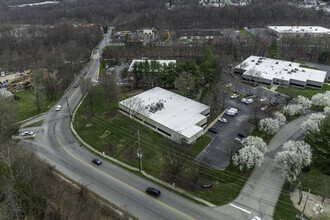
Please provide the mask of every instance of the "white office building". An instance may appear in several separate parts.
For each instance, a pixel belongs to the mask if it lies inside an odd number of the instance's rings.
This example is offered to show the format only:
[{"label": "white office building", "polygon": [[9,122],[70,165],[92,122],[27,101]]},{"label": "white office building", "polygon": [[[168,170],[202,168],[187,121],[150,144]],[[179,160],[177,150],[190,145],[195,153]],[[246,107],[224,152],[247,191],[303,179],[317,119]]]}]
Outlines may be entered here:
[{"label": "white office building", "polygon": [[275,85],[288,86],[294,86],[300,88],[310,87],[317,89],[322,89],[324,83],[326,78],[327,72],[308,68],[300,67],[300,63],[286,61],[262,57],[256,56],[251,56],[237,66],[235,68],[234,72],[242,74],[242,80],[249,83],[254,84],[259,84],[269,86]]},{"label": "white office building", "polygon": [[[123,101],[119,102],[119,108],[120,112],[133,118],[137,121],[145,125],[166,137],[180,143],[184,142],[190,144],[194,143],[199,138],[203,135],[207,122],[210,111],[210,107],[195,101],[174,93],[158,87],[152,89],[130,98]],[[134,110],[139,108],[140,114],[139,114]],[[137,103],[141,103],[141,107],[137,107]],[[141,108],[143,112],[141,115]]]},{"label": "white office building", "polygon": [[[133,67],[135,63],[141,62],[145,62],[146,61],[145,59],[135,59],[137,60],[133,60],[129,67],[128,72],[132,72],[133,71]],[[155,60],[157,62],[162,65],[166,64],[167,65],[171,63],[172,63],[176,64],[176,60]],[[146,60],[150,63],[149,64],[150,66],[151,61],[154,61],[152,60]]]},{"label": "white office building", "polygon": [[267,26],[267,31],[274,35],[278,37],[290,36],[297,37],[330,37],[330,29],[325,28],[320,26]]}]

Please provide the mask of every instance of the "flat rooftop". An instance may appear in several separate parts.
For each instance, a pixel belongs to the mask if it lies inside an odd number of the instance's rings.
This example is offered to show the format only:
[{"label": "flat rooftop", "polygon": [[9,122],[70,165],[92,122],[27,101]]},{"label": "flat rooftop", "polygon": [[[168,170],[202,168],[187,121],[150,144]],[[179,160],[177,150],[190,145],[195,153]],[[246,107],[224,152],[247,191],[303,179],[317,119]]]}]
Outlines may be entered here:
[{"label": "flat rooftop", "polygon": [[[137,60],[133,60],[129,67],[128,72],[132,72],[133,71],[133,67],[134,63],[139,62],[145,62],[145,60],[143,59],[135,59]],[[176,60],[154,60],[160,63],[161,65],[165,64],[168,65],[170,63],[176,63]],[[147,60],[149,63],[150,64],[152,60]]]},{"label": "flat rooftop", "polygon": [[247,71],[242,74],[247,75],[252,75],[256,72],[260,72],[260,77],[266,79],[273,80],[274,78],[281,79],[288,81],[291,79],[302,81],[312,80],[313,81],[321,82],[323,83],[326,77],[327,73],[328,72],[324,71],[316,70],[302,67],[298,67],[302,64],[298,63],[274,59],[256,56],[251,56],[244,61],[239,65],[235,67],[238,69],[243,69]]},{"label": "flat rooftop", "polygon": [[[200,103],[182,96],[158,87],[154,88],[135,96],[129,99],[132,99],[136,97],[141,98],[144,106],[150,106],[151,104],[155,104],[160,101],[164,104],[164,108],[153,113],[148,111],[147,117],[160,124],[174,131],[175,131],[188,138],[190,138],[194,135],[204,129],[202,127],[195,125],[207,117],[199,113],[208,110],[209,106]],[[123,105],[127,107],[124,101],[119,102]]]},{"label": "flat rooftop", "polygon": [[268,26],[268,28],[269,28],[280,33],[312,33],[317,34],[326,33],[330,33],[330,29],[325,28],[320,26]]}]

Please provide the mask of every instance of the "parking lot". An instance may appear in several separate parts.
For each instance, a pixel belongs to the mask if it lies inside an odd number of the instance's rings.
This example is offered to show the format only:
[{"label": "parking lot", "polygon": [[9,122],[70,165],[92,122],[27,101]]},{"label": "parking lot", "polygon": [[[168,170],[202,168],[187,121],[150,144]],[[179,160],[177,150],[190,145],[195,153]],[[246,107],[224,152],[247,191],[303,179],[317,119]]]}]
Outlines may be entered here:
[{"label": "parking lot", "polygon": [[[255,101],[251,104],[245,104],[241,102],[241,96],[236,99],[230,99],[229,96],[224,106],[228,109],[232,107],[234,108],[238,107],[239,111],[235,116],[229,116],[225,114],[223,117],[227,119],[227,124],[219,121],[211,128],[215,128],[217,130],[217,134],[209,132],[205,134],[213,138],[213,141],[198,155],[197,159],[207,158],[209,164],[213,167],[219,169],[225,169],[229,163],[231,158],[231,152],[235,151],[241,146],[239,142],[234,139],[238,137],[237,134],[242,133],[248,136],[254,129],[254,125],[250,124],[248,120],[256,109],[260,104],[255,102]],[[266,115],[266,112],[260,111],[261,116]]]}]

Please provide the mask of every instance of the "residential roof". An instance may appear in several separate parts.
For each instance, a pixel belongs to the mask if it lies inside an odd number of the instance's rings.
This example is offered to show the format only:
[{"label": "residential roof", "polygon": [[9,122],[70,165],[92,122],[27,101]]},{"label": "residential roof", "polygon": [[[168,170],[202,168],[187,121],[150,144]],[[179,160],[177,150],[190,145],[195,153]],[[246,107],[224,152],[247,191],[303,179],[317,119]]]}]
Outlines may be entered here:
[{"label": "residential roof", "polygon": [[330,29],[325,28],[320,26],[269,26],[267,27],[277,32],[282,33],[315,33],[330,33]]},{"label": "residential roof", "polygon": [[[177,60],[154,60],[160,63],[161,65],[165,64],[168,65],[170,63],[174,63],[175,65],[176,61]],[[145,62],[145,60],[143,59],[136,59],[138,60],[133,60],[129,67],[128,72],[132,72],[133,70],[133,66],[135,62]],[[149,63],[149,65],[151,61],[154,61],[152,60],[147,60]]]},{"label": "residential roof", "polygon": [[242,74],[247,75],[252,75],[259,71],[260,77],[271,80],[275,78],[280,79],[287,80],[293,79],[303,81],[311,80],[323,83],[326,77],[327,73],[326,71],[322,71],[301,67],[299,66],[302,64],[293,62],[280,60],[256,56],[251,56],[244,61],[239,65],[235,67],[238,69],[242,69],[247,70]]},{"label": "residential roof", "polygon": [[[164,104],[164,108],[153,113],[148,111],[147,117],[160,124],[174,131],[175,131],[188,138],[190,138],[197,133],[204,129],[196,124],[197,124],[207,117],[201,114],[201,113],[209,108],[209,106],[200,103],[169,91],[158,87],[154,88],[135,96],[129,99],[137,97],[141,99],[143,103],[146,107],[150,107],[151,104],[155,104],[160,101]],[[125,100],[120,102],[121,104],[125,106]]]},{"label": "residential roof", "polygon": [[4,97],[7,98],[15,95],[12,94],[14,93],[9,92],[8,90],[4,88],[0,88],[0,97]]}]

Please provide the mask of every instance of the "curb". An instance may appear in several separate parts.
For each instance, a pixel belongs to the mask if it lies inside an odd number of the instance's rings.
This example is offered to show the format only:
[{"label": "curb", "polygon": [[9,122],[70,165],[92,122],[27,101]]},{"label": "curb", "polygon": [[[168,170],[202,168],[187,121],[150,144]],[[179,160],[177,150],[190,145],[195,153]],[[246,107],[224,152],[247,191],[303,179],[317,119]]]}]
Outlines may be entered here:
[{"label": "curb", "polygon": [[[98,155],[103,157],[109,160],[119,164],[124,167],[130,170],[139,172],[139,169],[126,164],[99,151],[95,149],[89,145],[80,137],[76,131],[73,126],[74,118],[75,120],[75,115],[78,109],[82,103],[86,96],[84,97],[83,97],[79,104],[77,106],[72,116],[72,119],[70,125],[71,129],[73,133],[80,142],[86,147]],[[217,206],[205,200],[191,194],[181,189],[159,179],[154,177],[155,176],[150,175],[144,171],[140,172],[146,177],[169,188],[193,199],[197,201],[206,205],[207,206],[215,208]]]},{"label": "curb", "polygon": [[49,111],[47,111],[42,113],[41,113],[35,116],[29,118],[15,123],[15,125],[18,124],[22,124],[26,122],[34,119],[43,115],[47,112]]}]

